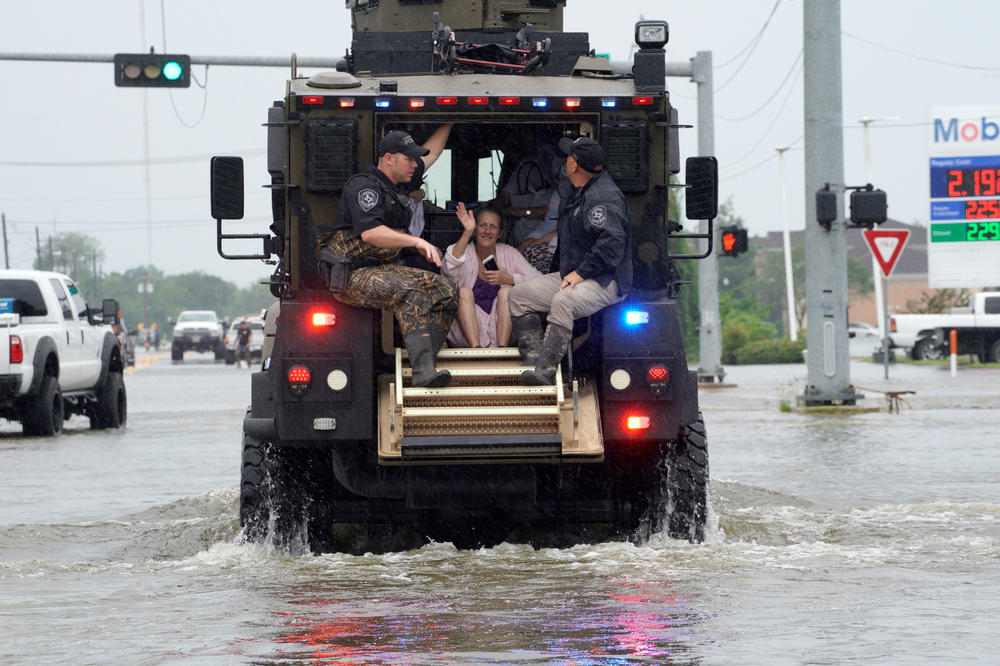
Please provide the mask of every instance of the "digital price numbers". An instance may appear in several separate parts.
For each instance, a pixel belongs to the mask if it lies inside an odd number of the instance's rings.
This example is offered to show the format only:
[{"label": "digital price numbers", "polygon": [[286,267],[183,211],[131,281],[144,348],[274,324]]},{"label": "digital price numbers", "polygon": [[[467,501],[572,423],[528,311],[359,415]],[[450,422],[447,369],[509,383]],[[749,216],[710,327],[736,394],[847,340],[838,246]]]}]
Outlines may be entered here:
[{"label": "digital price numbers", "polygon": [[993,221],[989,222],[965,223],[965,241],[971,241],[1000,240],[1000,221]]},{"label": "digital price numbers", "polygon": [[977,156],[962,158],[931,158],[930,187],[932,220],[961,219],[971,220],[990,219],[1000,219],[1000,156]]}]

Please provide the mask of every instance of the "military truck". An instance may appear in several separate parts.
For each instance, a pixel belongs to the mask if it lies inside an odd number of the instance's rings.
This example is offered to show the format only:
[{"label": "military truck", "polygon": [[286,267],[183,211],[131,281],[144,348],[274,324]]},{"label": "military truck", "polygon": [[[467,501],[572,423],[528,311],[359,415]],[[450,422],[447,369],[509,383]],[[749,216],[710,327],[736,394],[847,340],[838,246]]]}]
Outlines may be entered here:
[{"label": "military truck", "polygon": [[[251,402],[243,422],[240,521],[248,540],[300,540],[314,550],[366,551],[414,547],[433,539],[470,547],[517,540],[542,545],[606,539],[641,539],[658,530],[696,543],[704,538],[707,509],[708,459],[706,431],[698,406],[697,379],[685,360],[676,297],[682,282],[676,261],[708,256],[717,204],[717,167],[713,157],[688,158],[684,183],[679,183],[678,120],[666,91],[664,58],[668,27],[663,21],[638,22],[632,73],[616,74],[606,58],[594,58],[587,34],[562,32],[562,0],[433,2],[348,0],[354,32],[350,51],[334,71],[299,76],[294,61],[284,97],[268,109],[266,126],[273,221],[268,233],[227,233],[223,221],[243,218],[243,167],[241,158],[215,157],[210,170],[219,255],[225,258],[266,260],[276,265],[269,285],[278,303],[267,312],[262,368],[252,376]],[[375,160],[378,138],[398,128],[421,142],[443,123],[453,123],[445,158],[428,173],[440,211],[426,206],[424,237],[443,249],[461,234],[451,204],[491,199],[521,159],[562,136],[595,138],[607,149],[607,168],[628,200],[633,223],[634,287],[625,300],[575,324],[573,343],[552,387],[520,386],[521,360],[516,349],[443,348],[436,366],[450,370],[453,382],[446,388],[413,388],[408,359],[392,312],[343,306],[327,290],[317,240],[331,227],[346,180]],[[687,217],[709,221],[707,234],[687,233],[666,215],[670,188],[686,188]],[[694,253],[683,239],[704,239],[707,252]]]}]

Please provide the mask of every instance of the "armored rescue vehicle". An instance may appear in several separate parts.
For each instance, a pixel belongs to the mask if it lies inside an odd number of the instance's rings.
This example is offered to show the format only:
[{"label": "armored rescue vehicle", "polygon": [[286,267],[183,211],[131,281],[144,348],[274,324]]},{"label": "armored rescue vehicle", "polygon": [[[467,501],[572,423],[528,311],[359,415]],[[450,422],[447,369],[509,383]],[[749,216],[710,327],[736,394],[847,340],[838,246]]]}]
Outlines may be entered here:
[{"label": "armored rescue vehicle", "polygon": [[[243,217],[243,166],[240,158],[216,157],[211,161],[212,213],[217,222],[219,254],[228,259],[263,259],[276,265],[269,287],[279,302],[268,311],[262,365],[253,375],[251,403],[244,419],[240,517],[247,538],[307,538],[312,550],[381,550],[414,546],[431,539],[467,547],[516,540],[540,544],[643,537],[657,530],[692,542],[703,539],[707,511],[708,457],[705,427],[698,407],[697,378],[687,367],[675,299],[681,282],[675,262],[711,253],[711,233],[691,234],[667,217],[669,187],[686,188],[687,217],[712,222],[718,205],[715,158],[688,158],[684,183],[679,183],[678,122],[665,87],[666,22],[639,21],[632,73],[615,74],[606,59],[593,57],[587,34],[562,32],[563,1],[551,0],[433,2],[348,0],[354,28],[352,47],[335,71],[299,77],[294,62],[284,97],[268,110],[266,126],[273,221],[269,233],[228,233],[223,222]],[[427,175],[426,194],[437,206],[423,206],[423,237],[443,250],[462,232],[452,204],[474,205],[494,198],[523,159],[563,137],[590,137],[604,145],[607,169],[627,199],[631,213],[635,284],[624,301],[576,322],[571,346],[552,386],[520,386],[521,361],[516,348],[443,348],[436,366],[451,371],[451,384],[443,388],[416,387],[393,312],[347,306],[333,299],[324,281],[325,267],[317,240],[331,229],[346,181],[375,161],[378,140],[392,130],[405,130],[420,144],[444,123],[453,123],[445,152]],[[683,238],[707,239],[707,253],[691,252]]]}]

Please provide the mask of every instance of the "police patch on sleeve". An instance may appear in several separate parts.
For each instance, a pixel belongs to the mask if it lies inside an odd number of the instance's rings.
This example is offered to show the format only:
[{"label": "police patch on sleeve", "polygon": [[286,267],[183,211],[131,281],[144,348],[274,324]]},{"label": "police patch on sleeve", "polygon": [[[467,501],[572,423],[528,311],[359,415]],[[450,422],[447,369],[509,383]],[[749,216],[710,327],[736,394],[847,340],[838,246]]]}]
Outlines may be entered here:
[{"label": "police patch on sleeve", "polygon": [[369,211],[379,203],[379,196],[378,192],[372,189],[367,188],[359,191],[358,196],[358,206],[365,212]]},{"label": "police patch on sleeve", "polygon": [[603,227],[607,220],[608,216],[606,208],[604,205],[600,205],[591,209],[588,214],[588,221],[594,226],[599,227]]}]

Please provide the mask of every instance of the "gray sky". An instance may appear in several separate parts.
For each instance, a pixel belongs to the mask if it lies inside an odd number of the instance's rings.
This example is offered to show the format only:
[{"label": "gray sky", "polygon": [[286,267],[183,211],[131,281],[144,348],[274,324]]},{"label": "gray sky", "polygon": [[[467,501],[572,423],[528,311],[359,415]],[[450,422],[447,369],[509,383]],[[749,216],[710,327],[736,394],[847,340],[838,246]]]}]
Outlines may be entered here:
[{"label": "gray sky", "polygon": [[[246,220],[226,226],[229,231],[264,232],[270,215],[264,154],[266,108],[283,94],[288,68],[210,67],[206,86],[175,90],[115,88],[111,64],[1,62],[0,67],[0,207],[7,215],[12,267],[28,267],[35,253],[35,226],[43,233],[78,231],[96,236],[106,249],[105,269],[116,272],[150,261],[170,274],[199,269],[245,285],[267,276],[271,269],[258,262],[225,262],[215,253],[215,222],[209,218],[208,157],[214,154],[244,155],[247,178]],[[926,0],[841,0],[843,62],[845,182],[865,183],[862,133],[856,120],[864,116],[900,116],[900,120],[872,125],[873,181],[888,192],[891,218],[927,223],[928,209],[927,106],[1000,103],[1000,55],[994,33],[1000,22],[1000,1],[960,0],[948,4]],[[637,17],[666,19],[670,24],[669,60],[685,61],[700,50],[712,51],[715,65],[716,153],[720,162],[722,199],[729,199],[754,235],[781,228],[776,147],[803,145],[801,62],[795,63],[802,48],[802,0],[781,0],[755,47],[747,49],[775,7],[775,0],[699,0],[695,2],[569,0],[565,13],[566,30],[590,32],[591,47],[618,60],[627,59]],[[350,42],[349,14],[341,1],[164,0],[167,51],[199,55],[340,56]],[[105,54],[165,48],[159,0],[56,1],[4,2],[0,32],[0,51]],[[786,153],[791,228],[804,228],[803,151]],[[683,122],[696,121],[695,85],[684,79],[669,79],[668,85]],[[148,234],[143,159],[143,96],[148,100],[152,199]],[[696,154],[696,130],[682,130],[682,156]],[[84,163],[88,166],[29,166],[25,163]],[[195,77],[204,83],[205,68],[195,67]],[[960,65],[935,64],[914,56]]]}]

